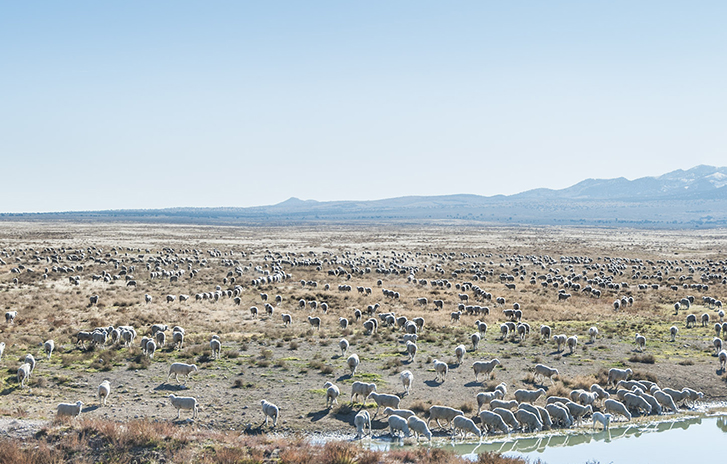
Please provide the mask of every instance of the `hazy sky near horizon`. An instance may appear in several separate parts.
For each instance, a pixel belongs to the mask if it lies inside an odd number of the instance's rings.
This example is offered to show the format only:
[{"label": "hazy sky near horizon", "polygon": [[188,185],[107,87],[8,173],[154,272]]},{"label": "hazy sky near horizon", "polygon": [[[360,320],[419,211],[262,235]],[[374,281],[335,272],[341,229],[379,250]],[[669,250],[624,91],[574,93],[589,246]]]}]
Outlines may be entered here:
[{"label": "hazy sky near horizon", "polygon": [[564,188],[586,178],[653,176],[702,164],[727,166],[727,35],[725,2],[615,1],[604,2],[482,1],[253,2],[235,1],[131,1],[3,2],[0,11],[0,173],[0,213],[196,206],[250,206],[274,204],[291,197],[320,200],[367,200],[409,195],[476,194],[510,194],[534,188]]}]

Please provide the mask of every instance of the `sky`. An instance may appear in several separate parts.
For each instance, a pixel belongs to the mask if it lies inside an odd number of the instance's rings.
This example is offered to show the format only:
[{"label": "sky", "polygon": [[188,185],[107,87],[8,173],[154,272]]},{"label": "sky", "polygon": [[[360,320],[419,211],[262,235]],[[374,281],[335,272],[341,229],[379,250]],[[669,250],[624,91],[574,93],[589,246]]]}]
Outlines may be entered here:
[{"label": "sky", "polygon": [[613,1],[455,1],[258,1],[68,1],[0,2],[0,213],[180,207],[241,207],[276,204],[290,197],[319,200],[370,200],[410,195],[511,194],[534,188],[564,188],[587,178],[645,177],[700,165],[727,166],[727,50],[727,2]]}]

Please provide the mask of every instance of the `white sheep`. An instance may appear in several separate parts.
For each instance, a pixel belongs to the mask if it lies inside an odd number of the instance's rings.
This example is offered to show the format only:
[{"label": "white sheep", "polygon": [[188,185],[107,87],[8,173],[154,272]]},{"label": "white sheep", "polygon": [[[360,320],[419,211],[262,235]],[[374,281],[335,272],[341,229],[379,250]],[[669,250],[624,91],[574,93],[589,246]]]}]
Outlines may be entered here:
[{"label": "white sheep", "polygon": [[387,407],[394,409],[398,409],[401,399],[397,395],[385,394],[380,394],[375,392],[369,393],[368,397],[374,400],[377,405],[377,408],[374,417],[378,414],[379,411],[382,406]]},{"label": "white sheep", "polygon": [[178,362],[176,362],[170,365],[168,376],[165,382],[168,382],[171,376],[174,375],[177,382],[179,382],[178,375],[185,375],[184,385],[186,385],[188,379],[190,374],[199,370],[195,364],[189,364]]},{"label": "white sheep", "polygon": [[339,341],[339,347],[341,350],[341,356],[345,356],[346,353],[349,347],[349,342],[344,338]]},{"label": "white sheep", "polygon": [[531,403],[536,402],[538,398],[546,393],[543,388],[540,388],[536,390],[530,390],[520,389],[515,391],[514,394],[515,400],[519,403]]},{"label": "white sheep", "polygon": [[501,391],[503,397],[507,395],[507,387],[505,382],[502,382],[496,386],[495,389]]},{"label": "white sheep", "polygon": [[279,408],[275,405],[265,400],[261,400],[261,404],[263,413],[265,418],[264,424],[267,426],[268,424],[268,418],[273,419],[273,427],[276,426],[279,414]]},{"label": "white sheep", "polygon": [[375,392],[377,388],[375,383],[368,383],[357,381],[352,384],[351,389],[351,404],[355,403],[354,402],[354,398],[358,396],[362,397],[364,401],[364,405],[365,407],[368,397],[371,392]]},{"label": "white sheep", "polygon": [[616,400],[612,399],[604,400],[604,410],[612,414],[612,417],[616,417],[618,415],[624,416],[628,422],[632,417],[626,406],[622,403]]},{"label": "white sheep", "polygon": [[174,331],[172,334],[172,340],[174,347],[175,347],[179,350],[181,350],[183,346],[184,338],[184,332]]},{"label": "white sheep", "polygon": [[433,364],[436,375],[434,380],[436,381],[441,378],[441,381],[444,382],[448,371],[448,367],[447,363],[439,361],[437,359],[433,359]]},{"label": "white sheep", "polygon": [[410,342],[408,341],[415,342],[418,340],[418,335],[416,334],[406,334],[402,337],[402,341],[405,343]]},{"label": "white sheep", "polygon": [[652,390],[652,394],[656,399],[663,407],[668,408],[673,412],[678,412],[678,408],[675,403],[673,397],[661,390],[657,389],[653,391]]},{"label": "white sheep", "polygon": [[625,369],[611,368],[608,372],[608,380],[607,385],[613,385],[615,386],[617,382],[623,380],[627,380],[629,375],[633,375],[633,371],[629,368]]},{"label": "white sheep", "polygon": [[570,401],[564,404],[567,407],[571,414],[579,425],[581,420],[586,414],[592,414],[593,410],[592,406],[588,405],[587,406],[583,406],[574,402]]},{"label": "white sheep", "polygon": [[52,339],[45,341],[43,344],[44,350],[47,356],[47,359],[50,360],[53,351],[55,346],[54,341]]},{"label": "white sheep", "polygon": [[5,348],[5,344],[4,342],[0,342],[0,361],[2,358],[2,356],[4,352]]},{"label": "white sheep", "polygon": [[21,387],[24,388],[26,380],[29,379],[31,371],[31,367],[29,363],[24,363],[19,366],[17,373],[17,380]]},{"label": "white sheep", "polygon": [[610,398],[610,394],[603,389],[599,384],[595,383],[590,387],[590,391],[593,392],[598,393],[598,397],[605,400],[606,399]]},{"label": "white sheep", "polygon": [[[356,426],[357,432],[356,439],[361,438],[366,435],[371,435],[371,421],[369,413],[365,410],[360,410],[354,418],[354,425]],[[365,431],[368,426],[368,433]]]},{"label": "white sheep", "polygon": [[406,345],[407,352],[409,356],[409,361],[413,362],[415,358],[418,348],[416,344],[412,341],[408,341],[407,340]]},{"label": "white sheep", "polygon": [[111,389],[109,380],[105,380],[98,386],[97,395],[104,407],[106,404],[107,398],[109,397]]},{"label": "white sheep", "polygon": [[337,398],[340,394],[340,391],[338,387],[329,381],[322,386],[326,391],[326,407],[331,408],[334,403],[338,404]]},{"label": "white sheep", "polygon": [[407,417],[407,423],[410,431],[414,433],[417,442],[419,441],[419,437],[423,435],[427,440],[431,442],[432,434],[428,427],[426,422],[415,415]]},{"label": "white sheep", "polygon": [[5,313],[6,324],[12,324],[17,316],[17,311],[9,311]]},{"label": "white sheep", "polygon": [[681,391],[686,394],[686,403],[692,402],[691,403],[691,405],[694,406],[694,404],[704,396],[702,392],[699,392],[689,388],[685,388]]},{"label": "white sheep", "polygon": [[544,340],[547,341],[549,340],[551,336],[552,330],[549,326],[543,324],[540,328],[540,333]]},{"label": "white sheep", "polygon": [[[723,349],[718,353],[718,357],[720,365],[720,369],[723,373],[724,372],[727,366],[727,352]],[[0,355],[1,357],[1,353],[0,351]]]},{"label": "white sheep", "polygon": [[80,416],[84,404],[80,401],[78,401],[74,404],[70,403],[59,403],[57,406],[57,417],[66,416],[70,416],[75,417]]},{"label": "white sheep", "polygon": [[32,354],[26,354],[25,358],[24,359],[24,363],[28,363],[30,367],[30,371],[29,375],[33,374],[36,363],[36,361]]},{"label": "white sheep", "polygon": [[515,416],[520,425],[523,430],[526,428],[531,432],[535,432],[543,430],[543,424],[540,419],[539,415],[527,410],[523,409],[519,409],[515,412]]},{"label": "white sheep", "polygon": [[550,379],[552,384],[554,385],[553,377],[560,375],[557,369],[549,367],[543,364],[537,364],[534,369],[534,381],[540,376],[544,381],[545,377]]},{"label": "white sheep", "polygon": [[198,403],[195,397],[178,397],[173,394],[167,396],[171,401],[172,406],[176,408],[178,412],[176,419],[180,419],[181,409],[193,411],[193,419],[198,416]]},{"label": "white sheep", "polygon": [[496,366],[501,364],[498,359],[493,359],[489,361],[475,361],[472,365],[476,380],[476,382],[479,382],[479,374],[485,374],[490,379],[493,375],[493,371]]},{"label": "white sheep", "polygon": [[509,433],[509,428],[500,415],[490,411],[480,411],[479,416],[484,429],[485,426],[489,431],[493,432],[498,430],[505,433]]},{"label": "white sheep", "polygon": [[552,404],[547,404],[545,408],[551,417],[554,424],[558,424],[564,427],[569,428],[573,423],[573,419],[569,411],[566,407],[561,404],[555,403],[550,403]]},{"label": "white sheep", "polygon": [[345,330],[348,327],[349,323],[348,319],[343,317],[339,317],[339,324],[341,328]]},{"label": "white sheep", "polygon": [[491,409],[500,408],[511,410],[517,409],[519,403],[515,400],[506,401],[497,399],[493,399],[489,405]]},{"label": "white sheep", "polygon": [[406,409],[395,409],[390,407],[386,407],[383,412],[384,416],[396,415],[401,417],[407,419],[412,416],[417,415],[413,411]]},{"label": "white sheep", "polygon": [[640,352],[643,351],[643,350],[645,346],[646,340],[644,336],[639,334],[640,333],[636,333],[635,337],[635,341],[636,345]]},{"label": "white sheep", "polygon": [[577,336],[573,334],[573,336],[567,338],[566,343],[569,349],[571,354],[572,354],[577,346],[578,340]]},{"label": "white sheep", "polygon": [[292,316],[289,314],[283,313],[282,316],[282,320],[284,325],[289,326],[291,323],[292,325]]},{"label": "white sheep", "polygon": [[166,344],[166,336],[165,332],[161,331],[158,331],[155,336],[156,342],[158,347],[161,348]]},{"label": "white sheep", "polygon": [[513,429],[517,429],[520,425],[512,411],[508,409],[498,407],[491,410],[495,413],[501,416],[504,422]]},{"label": "white sheep", "polygon": [[148,340],[145,347],[145,351],[147,356],[151,359],[153,359],[157,346],[154,340]]},{"label": "white sheep", "polygon": [[587,392],[583,391],[578,395],[577,402],[583,405],[589,405],[593,406],[600,395],[596,392]]},{"label": "white sheep", "polygon": [[445,420],[451,427],[451,423],[454,418],[458,416],[463,416],[465,412],[450,407],[434,405],[430,407],[429,412],[429,417],[427,421],[427,426],[434,419],[440,428],[443,428],[439,420]]},{"label": "white sheep", "polygon": [[414,377],[412,372],[408,370],[404,370],[406,371],[401,372],[399,377],[405,390],[405,394],[410,394],[410,390],[413,383],[413,379]]},{"label": "white sheep", "polygon": [[632,393],[625,393],[624,395],[623,404],[631,411],[635,411],[639,413],[643,412],[646,415],[650,414],[652,409],[650,404],[646,400],[640,396]]},{"label": "white sheep", "polygon": [[502,391],[496,390],[492,392],[481,392],[477,394],[476,398],[478,406],[478,410],[477,413],[479,413],[484,405],[489,405],[491,401],[497,399],[501,399],[503,396]]},{"label": "white sheep", "polygon": [[406,437],[410,436],[410,433],[407,420],[399,416],[393,415],[388,417],[388,422],[391,436],[399,437],[399,432]]},{"label": "white sheep", "polygon": [[311,326],[317,329],[318,331],[320,328],[321,322],[321,318],[319,317],[314,317],[308,316],[308,320]]},{"label": "white sheep", "polygon": [[455,349],[455,354],[457,361],[457,365],[460,365],[466,353],[466,348],[465,346],[460,344]]},{"label": "white sheep", "polygon": [[478,346],[481,339],[481,337],[479,333],[472,333],[470,337],[473,347],[473,351],[477,351],[478,350]]},{"label": "white sheep", "polygon": [[678,332],[678,327],[676,326],[672,326],[670,329],[671,341],[674,342],[675,340],[675,338]]},{"label": "white sheep", "polygon": [[591,428],[595,430],[597,423],[601,423],[604,431],[609,430],[610,422],[612,415],[610,414],[604,414],[600,412],[594,412],[592,416],[593,423]]},{"label": "white sheep", "polygon": [[596,342],[595,341],[599,333],[598,328],[594,326],[589,328],[590,343],[592,344]]},{"label": "white sheep", "polygon": [[454,418],[452,422],[453,428],[453,435],[457,435],[461,431],[463,435],[463,439],[466,437],[467,433],[471,433],[475,435],[479,438],[483,437],[482,436],[482,432],[472,420],[462,415],[459,415]]},{"label": "white sheep", "polygon": [[349,368],[351,371],[351,376],[352,378],[355,374],[360,362],[358,355],[354,353],[354,354],[350,355],[347,360],[347,364]]},{"label": "white sheep", "polygon": [[717,356],[722,349],[723,344],[721,339],[717,337],[716,336],[713,340],[713,345],[715,349],[715,354],[717,354]]}]

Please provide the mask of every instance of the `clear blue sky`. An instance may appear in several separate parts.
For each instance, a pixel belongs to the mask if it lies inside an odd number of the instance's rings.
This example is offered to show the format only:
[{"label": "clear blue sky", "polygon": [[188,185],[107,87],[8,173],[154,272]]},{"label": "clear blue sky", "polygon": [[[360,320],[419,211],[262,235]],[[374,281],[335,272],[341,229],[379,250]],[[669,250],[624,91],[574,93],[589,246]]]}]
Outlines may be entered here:
[{"label": "clear blue sky", "polygon": [[643,177],[701,164],[727,165],[727,2],[609,1],[460,1],[329,1],[191,2],[175,1],[0,2],[0,212],[52,211],[190,206],[249,206],[278,203],[292,196],[315,200],[374,199],[407,195],[472,194],[509,194],[537,187],[562,188],[586,178]]}]

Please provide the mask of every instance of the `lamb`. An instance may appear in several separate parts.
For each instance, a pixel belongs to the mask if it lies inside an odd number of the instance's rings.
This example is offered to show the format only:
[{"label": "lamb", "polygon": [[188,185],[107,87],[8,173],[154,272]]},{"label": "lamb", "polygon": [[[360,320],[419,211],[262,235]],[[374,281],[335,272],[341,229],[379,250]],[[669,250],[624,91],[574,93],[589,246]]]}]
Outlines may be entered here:
[{"label": "lamb", "polygon": [[349,342],[344,338],[339,341],[339,347],[341,350],[341,356],[345,356],[346,353],[349,347]]},{"label": "lamb", "polygon": [[406,371],[401,372],[399,377],[405,390],[405,394],[410,394],[410,390],[413,383],[413,377],[414,379],[412,372],[408,370],[404,370]]},{"label": "lamb", "polygon": [[546,405],[545,409],[550,415],[554,424],[558,424],[566,428],[570,427],[573,423],[573,419],[569,411],[566,407],[559,404],[554,403]]},{"label": "lamb", "polygon": [[57,417],[66,416],[70,416],[75,417],[80,416],[84,404],[80,401],[78,401],[74,404],[68,403],[59,403],[57,406]]},{"label": "lamb", "polygon": [[604,431],[607,431],[609,428],[612,415],[610,414],[604,414],[600,412],[594,412],[592,416],[593,422],[592,429],[595,430],[597,423],[601,423]]},{"label": "lamb", "polygon": [[413,432],[418,443],[420,435],[423,435],[427,440],[431,442],[432,434],[428,427],[426,422],[415,415],[407,417],[407,423],[409,428],[411,432]]},{"label": "lamb", "polygon": [[446,421],[452,427],[452,421],[455,417],[459,416],[464,415],[463,411],[452,408],[451,407],[434,405],[430,407],[429,412],[429,417],[427,421],[427,426],[434,419],[440,428],[444,428],[443,427],[440,422],[440,419]]},{"label": "lamb", "polygon": [[320,328],[321,322],[321,318],[319,317],[314,317],[308,316],[308,320],[311,326],[317,329],[318,331]]},{"label": "lamb", "polygon": [[519,409],[515,412],[515,416],[518,421],[523,429],[527,428],[529,431],[534,432],[541,431],[543,428],[543,424],[539,416],[531,412],[527,411],[523,409]]},{"label": "lamb", "polygon": [[635,342],[640,352],[643,351],[645,344],[646,340],[645,337],[637,333],[636,332],[635,338]]},{"label": "lamb", "polygon": [[576,335],[574,335],[570,337],[569,336],[566,342],[571,354],[573,353],[577,345],[578,341],[578,339]]},{"label": "lamb", "polygon": [[404,436],[409,437],[410,433],[407,420],[401,417],[395,415],[389,416],[388,421],[391,436],[398,437],[400,432]]},{"label": "lamb", "polygon": [[477,413],[479,414],[482,409],[483,405],[489,404],[496,399],[502,399],[503,396],[501,391],[497,390],[491,392],[481,392],[477,394],[476,398],[478,405],[478,409]]},{"label": "lamb", "polygon": [[675,340],[675,338],[678,332],[678,330],[677,326],[672,326],[670,329],[671,341],[674,342]]},{"label": "lamb", "polygon": [[479,438],[483,437],[482,436],[482,432],[472,420],[462,415],[458,415],[452,420],[454,435],[458,435],[459,431],[461,431],[463,435],[463,439],[466,437],[467,433],[472,433]]},{"label": "lamb", "polygon": [[268,418],[273,419],[273,423],[272,427],[276,426],[279,414],[279,408],[275,405],[263,399],[261,402],[262,409],[265,419],[264,423],[267,427],[268,423]]},{"label": "lamb", "polygon": [[542,325],[540,329],[540,333],[544,340],[545,341],[549,341],[549,340],[551,336],[552,330],[549,326],[546,325]]},{"label": "lamb", "polygon": [[498,359],[493,359],[487,362],[483,361],[475,361],[472,365],[476,380],[476,382],[479,382],[479,374],[485,374],[489,378],[491,378],[495,367],[501,364]]},{"label": "lamb", "polygon": [[480,411],[479,415],[481,422],[486,429],[493,432],[497,430],[501,431],[505,433],[509,433],[509,428],[500,415],[490,411]]},{"label": "lamb", "polygon": [[491,411],[501,416],[504,422],[509,425],[513,429],[517,429],[520,425],[515,416],[509,409],[499,408],[495,408]]},{"label": "lamb", "polygon": [[544,381],[545,377],[550,379],[552,384],[554,385],[553,376],[559,375],[558,370],[553,368],[548,367],[543,364],[537,364],[534,369],[534,379],[541,377]]},{"label": "lamb", "polygon": [[357,381],[352,384],[351,389],[351,404],[353,404],[355,396],[360,396],[364,398],[364,407],[365,405],[369,394],[376,391],[376,383],[368,383]]},{"label": "lamb", "polygon": [[441,381],[444,382],[448,371],[448,367],[447,363],[439,361],[437,359],[433,359],[433,364],[436,375],[434,380],[436,381],[441,378]]},{"label": "lamb", "polygon": [[99,386],[97,391],[97,395],[100,401],[102,402],[103,406],[106,406],[106,402],[111,390],[110,384],[109,380],[104,380]]},{"label": "lamb", "polygon": [[473,351],[477,351],[479,343],[481,339],[480,335],[477,333],[473,333],[470,337],[473,347]]},{"label": "lamb", "polygon": [[466,351],[466,347],[463,345],[458,345],[455,349],[455,355],[457,360],[457,364],[460,365],[464,356],[465,356]]},{"label": "lamb", "polygon": [[625,393],[623,403],[629,410],[635,411],[639,413],[642,411],[647,415],[650,414],[652,409],[650,404],[642,397],[632,393]]},{"label": "lamb", "polygon": [[629,368],[625,369],[611,368],[608,373],[608,380],[607,385],[613,385],[615,386],[617,382],[623,380],[627,380],[629,375],[633,375],[633,371]]},{"label": "lamb", "polygon": [[52,353],[54,349],[54,342],[52,339],[45,341],[43,345],[45,352],[47,355],[47,359],[50,360]]},{"label": "lamb", "polygon": [[373,399],[377,405],[376,413],[374,415],[375,418],[379,411],[381,406],[388,407],[394,409],[398,409],[400,401],[400,399],[398,396],[389,394],[380,394],[375,392],[371,392],[367,397]]},{"label": "lamb", "polygon": [[22,363],[18,369],[17,374],[17,380],[20,384],[21,388],[24,388],[26,379],[29,379],[31,372],[31,367],[29,363]]},{"label": "lamb", "polygon": [[[371,433],[371,421],[369,413],[365,410],[360,410],[354,418],[354,425],[356,426],[357,432],[356,439],[361,438],[366,435]],[[368,425],[368,433],[366,433],[366,428]]]},{"label": "lamb", "polygon": [[168,376],[165,382],[168,382],[171,376],[174,375],[177,382],[179,382],[178,375],[182,375],[185,376],[184,385],[186,385],[188,379],[190,374],[199,370],[195,364],[188,364],[180,362],[176,362],[170,365]]},{"label": "lamb", "polygon": [[540,388],[536,390],[530,390],[520,389],[515,391],[514,394],[515,400],[519,403],[534,403],[538,398],[546,393],[543,388]]},{"label": "lamb", "polygon": [[326,388],[326,407],[330,409],[334,403],[338,405],[337,398],[340,394],[340,391],[338,387],[329,381],[324,384],[322,388]]},{"label": "lamb", "polygon": [[350,356],[349,356],[347,360],[347,364],[349,368],[351,371],[351,378],[355,375],[357,368],[358,367],[360,363],[358,355],[354,353]]},{"label": "lamb", "polygon": [[171,401],[172,406],[176,408],[178,412],[176,419],[180,419],[181,409],[194,411],[193,412],[192,420],[198,416],[198,404],[197,400],[193,397],[178,397],[173,394],[167,396]]},{"label": "lamb", "polygon": [[418,349],[417,344],[411,341],[406,341],[406,346],[407,352],[409,356],[409,361],[412,362],[414,361]]},{"label": "lamb", "polygon": [[221,351],[221,342],[218,338],[213,338],[210,342],[210,346],[212,351],[212,355],[213,359],[217,359],[220,357]]},{"label": "lamb", "polygon": [[598,328],[594,326],[589,328],[590,343],[592,344],[596,342],[595,341],[599,333]]},{"label": "lamb", "polygon": [[495,399],[490,402],[490,408],[493,409],[498,408],[502,408],[512,410],[516,409],[518,406],[518,402],[515,400],[507,401]]},{"label": "lamb", "polygon": [[660,404],[664,407],[668,408],[674,412],[678,412],[678,408],[675,403],[673,397],[663,391],[658,389],[654,391],[653,390],[652,394]]}]

